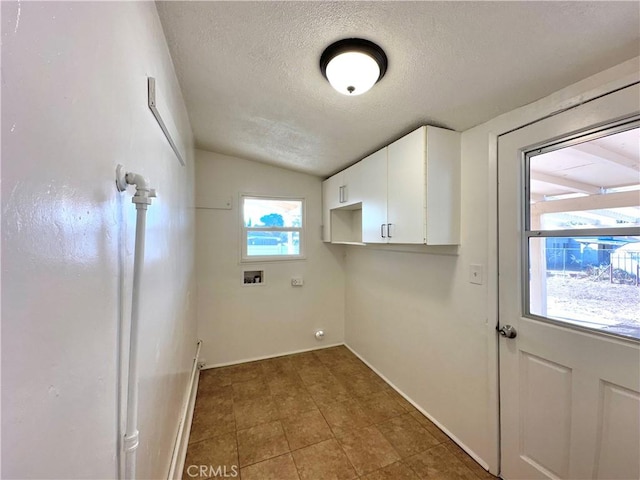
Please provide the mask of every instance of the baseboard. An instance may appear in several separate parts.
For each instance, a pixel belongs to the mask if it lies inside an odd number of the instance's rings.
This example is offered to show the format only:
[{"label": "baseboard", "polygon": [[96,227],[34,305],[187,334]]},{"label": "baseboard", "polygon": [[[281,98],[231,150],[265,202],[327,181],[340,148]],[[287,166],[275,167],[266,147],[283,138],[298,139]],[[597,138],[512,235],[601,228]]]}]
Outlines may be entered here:
[{"label": "baseboard", "polygon": [[181,480],[183,476],[183,471],[186,458],[189,437],[191,428],[196,397],[199,380],[199,357],[202,341],[198,341],[190,378],[185,395],[184,405],[173,451],[168,476],[168,480]]},{"label": "baseboard", "polygon": [[361,355],[346,343],[345,346],[347,348],[378,375],[399,394],[411,404],[441,430],[452,440],[486,470],[489,471],[489,465],[483,460],[472,450],[462,442],[446,428],[431,415],[422,408],[384,375],[372,365]]},{"label": "baseboard", "polygon": [[333,343],[335,344],[324,345],[320,347],[311,348],[292,351],[269,355],[244,359],[230,362],[214,364],[208,364],[202,367],[202,369],[206,369],[215,368],[234,365],[273,358],[300,353],[324,349],[344,345],[344,343]]}]

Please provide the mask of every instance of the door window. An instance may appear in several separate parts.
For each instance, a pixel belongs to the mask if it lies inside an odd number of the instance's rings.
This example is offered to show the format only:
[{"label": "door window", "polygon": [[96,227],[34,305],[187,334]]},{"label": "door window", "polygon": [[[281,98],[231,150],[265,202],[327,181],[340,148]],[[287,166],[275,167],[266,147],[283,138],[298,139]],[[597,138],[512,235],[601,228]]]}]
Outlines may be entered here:
[{"label": "door window", "polygon": [[640,129],[638,121],[528,152],[524,155],[526,178],[523,247],[526,261],[525,296],[524,314],[618,335],[640,339]]}]

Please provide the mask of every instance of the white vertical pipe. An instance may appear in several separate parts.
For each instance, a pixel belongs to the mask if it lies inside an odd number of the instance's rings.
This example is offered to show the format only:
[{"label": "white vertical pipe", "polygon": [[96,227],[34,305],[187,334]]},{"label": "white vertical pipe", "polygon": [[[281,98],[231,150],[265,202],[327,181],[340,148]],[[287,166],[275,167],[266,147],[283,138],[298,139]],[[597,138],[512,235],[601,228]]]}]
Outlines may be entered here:
[{"label": "white vertical pipe", "polygon": [[123,445],[125,466],[124,471],[125,480],[135,480],[136,468],[136,451],[139,444],[139,433],[137,429],[138,411],[138,357],[140,302],[141,282],[144,263],[146,220],[147,207],[151,204],[151,197],[155,197],[155,191],[149,188],[145,179],[140,175],[131,173],[121,176],[121,168],[119,165],[116,182],[119,190],[123,191],[129,185],[136,185],[136,193],[132,199],[137,211],[136,223],[132,294],[129,351],[128,380],[126,415],[126,425]]},{"label": "white vertical pipe", "polygon": [[136,464],[136,452],[139,442],[139,433],[137,429],[138,405],[138,348],[139,326],[140,296],[141,279],[144,261],[145,234],[147,205],[137,203],[136,208],[137,212],[132,291],[129,360],[128,378],[126,424],[126,430],[124,440],[125,466],[125,478],[129,480],[135,478]]}]

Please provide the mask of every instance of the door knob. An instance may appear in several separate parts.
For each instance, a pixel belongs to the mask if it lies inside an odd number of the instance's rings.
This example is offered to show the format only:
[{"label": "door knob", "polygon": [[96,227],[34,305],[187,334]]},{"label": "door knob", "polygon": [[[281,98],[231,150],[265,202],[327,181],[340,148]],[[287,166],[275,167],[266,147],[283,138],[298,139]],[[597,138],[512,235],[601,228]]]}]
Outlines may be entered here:
[{"label": "door knob", "polygon": [[517,336],[517,332],[515,328],[513,326],[509,325],[504,325],[504,326],[498,329],[498,332],[503,336],[507,338],[514,338]]}]

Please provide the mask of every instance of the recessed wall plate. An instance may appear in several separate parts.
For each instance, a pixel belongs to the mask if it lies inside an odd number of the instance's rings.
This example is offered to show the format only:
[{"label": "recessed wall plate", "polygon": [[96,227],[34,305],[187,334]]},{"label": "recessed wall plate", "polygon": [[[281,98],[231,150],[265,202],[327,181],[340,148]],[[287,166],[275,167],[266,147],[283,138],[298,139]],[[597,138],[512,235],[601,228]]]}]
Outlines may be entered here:
[{"label": "recessed wall plate", "polygon": [[263,285],[265,280],[264,274],[264,270],[254,270],[250,271],[243,271],[243,283],[245,286],[250,285]]},{"label": "recessed wall plate", "polygon": [[482,285],[484,281],[484,269],[483,265],[477,264],[471,264],[469,274],[469,283],[475,284]]},{"label": "recessed wall plate", "polygon": [[126,190],[128,186],[126,182],[126,172],[123,166],[124,165],[118,164],[116,168],[116,184],[118,191],[122,192]]}]

